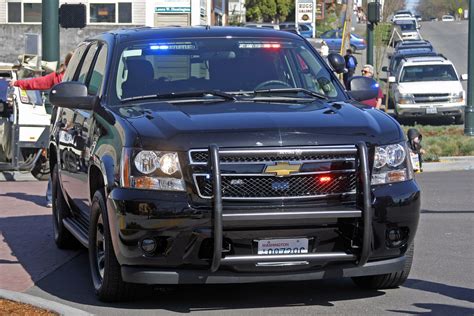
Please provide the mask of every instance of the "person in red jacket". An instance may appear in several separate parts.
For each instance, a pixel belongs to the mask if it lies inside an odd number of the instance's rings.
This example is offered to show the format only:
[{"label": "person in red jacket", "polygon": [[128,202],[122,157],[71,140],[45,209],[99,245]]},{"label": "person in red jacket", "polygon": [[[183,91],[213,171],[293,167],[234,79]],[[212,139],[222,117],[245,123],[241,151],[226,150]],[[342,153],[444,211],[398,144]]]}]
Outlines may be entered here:
[{"label": "person in red jacket", "polygon": [[68,64],[72,56],[72,51],[66,55],[64,62],[57,71],[41,77],[31,78],[23,80],[10,80],[10,86],[15,86],[20,88],[24,90],[49,90],[55,85],[61,82]]},{"label": "person in red jacket", "polygon": [[[10,86],[18,87],[24,90],[49,90],[55,85],[61,82],[70,60],[73,54],[74,53],[70,52],[65,56],[64,62],[57,71],[41,77],[32,78],[23,80],[11,80],[9,83]],[[46,207],[52,207],[52,205],[51,176],[48,181],[46,196]]]}]

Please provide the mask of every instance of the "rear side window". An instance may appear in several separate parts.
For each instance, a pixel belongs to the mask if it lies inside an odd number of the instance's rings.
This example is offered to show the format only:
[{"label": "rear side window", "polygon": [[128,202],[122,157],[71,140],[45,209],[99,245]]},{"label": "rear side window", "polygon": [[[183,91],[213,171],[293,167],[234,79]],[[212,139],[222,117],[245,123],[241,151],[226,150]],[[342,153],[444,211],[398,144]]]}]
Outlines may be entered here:
[{"label": "rear side window", "polygon": [[83,43],[83,44],[76,48],[76,49],[69,63],[62,81],[70,81],[74,80],[74,76],[86,50],[88,46],[87,43]]},{"label": "rear side window", "polygon": [[96,43],[92,45],[88,51],[81,68],[77,81],[81,82],[82,83],[86,83],[87,77],[96,53],[98,49],[98,47],[97,43]]},{"label": "rear side window", "polygon": [[105,71],[106,67],[107,55],[108,50],[106,45],[101,46],[99,54],[97,58],[93,69],[91,75],[88,86],[88,93],[94,95],[95,95],[99,92],[102,85]]}]

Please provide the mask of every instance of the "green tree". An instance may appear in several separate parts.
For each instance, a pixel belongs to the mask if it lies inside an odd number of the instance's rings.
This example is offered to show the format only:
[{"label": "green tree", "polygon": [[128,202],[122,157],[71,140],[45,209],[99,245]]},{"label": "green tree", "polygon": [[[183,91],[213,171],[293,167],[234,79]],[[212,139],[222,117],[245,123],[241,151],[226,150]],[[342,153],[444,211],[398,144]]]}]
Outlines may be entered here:
[{"label": "green tree", "polygon": [[285,21],[288,16],[294,9],[294,5],[292,0],[247,0],[245,5],[246,7],[246,16],[248,21],[258,21],[278,23]]}]

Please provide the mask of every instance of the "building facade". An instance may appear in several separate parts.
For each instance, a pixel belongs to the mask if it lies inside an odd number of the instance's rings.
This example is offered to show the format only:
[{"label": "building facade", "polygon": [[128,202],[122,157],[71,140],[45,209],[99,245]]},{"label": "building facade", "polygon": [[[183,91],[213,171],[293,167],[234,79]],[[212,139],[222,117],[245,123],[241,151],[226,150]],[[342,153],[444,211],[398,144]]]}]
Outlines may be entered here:
[{"label": "building facade", "polygon": [[[81,41],[86,38],[111,29],[141,26],[159,27],[166,26],[226,25],[228,21],[228,0],[60,0],[59,4],[75,4],[82,3],[86,5],[87,26],[83,29],[60,29],[60,50],[62,55],[74,48]],[[41,34],[41,24],[42,0],[0,0],[0,39],[4,45],[2,46],[0,61],[5,62],[14,62],[25,49],[25,33]]]}]

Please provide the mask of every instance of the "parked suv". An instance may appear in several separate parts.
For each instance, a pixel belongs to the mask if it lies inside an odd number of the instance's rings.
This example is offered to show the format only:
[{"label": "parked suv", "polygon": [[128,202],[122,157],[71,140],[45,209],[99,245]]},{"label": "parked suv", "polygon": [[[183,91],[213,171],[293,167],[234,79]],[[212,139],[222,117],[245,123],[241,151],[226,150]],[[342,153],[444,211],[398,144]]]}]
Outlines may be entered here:
[{"label": "parked suv", "polygon": [[465,92],[462,87],[461,80],[467,80],[467,73],[459,76],[455,69],[453,63],[442,56],[437,57],[423,57],[409,58],[402,61],[395,76],[388,77],[391,84],[391,94],[397,116],[402,117],[427,117],[454,116],[456,124],[462,124],[464,120]]},{"label": "parked suv", "polygon": [[355,76],[350,83],[352,91],[346,93],[333,71],[343,73],[345,59],[335,53],[328,56],[332,70],[308,42],[292,33],[261,29],[200,27],[195,28],[132,29],[106,33],[82,43],[76,49],[62,83],[53,87],[49,99],[59,110],[52,130],[50,148],[53,191],[54,238],[59,247],[72,247],[76,239],[89,249],[89,260],[95,291],[101,300],[121,300],[134,293],[134,284],[237,283],[308,280],[337,277],[351,277],[360,286],[371,288],[389,288],[398,286],[406,280],[411,266],[420,207],[420,190],[414,179],[403,132],[396,120],[380,111],[354,101],[374,98],[379,91],[373,79]]}]

